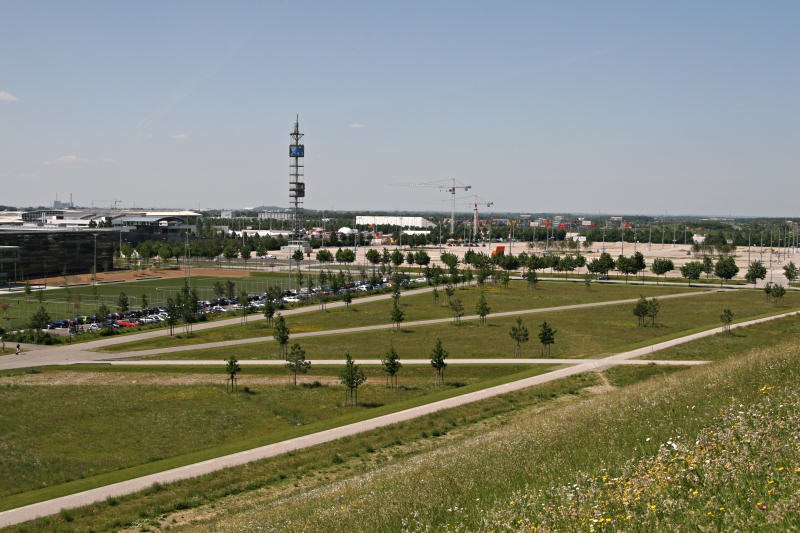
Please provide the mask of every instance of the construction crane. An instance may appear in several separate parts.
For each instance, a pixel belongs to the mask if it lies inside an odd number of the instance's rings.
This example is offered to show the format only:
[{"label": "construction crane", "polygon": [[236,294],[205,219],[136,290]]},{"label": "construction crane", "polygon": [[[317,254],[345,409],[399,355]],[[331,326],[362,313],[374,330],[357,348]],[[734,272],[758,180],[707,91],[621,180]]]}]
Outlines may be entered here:
[{"label": "construction crane", "polygon": [[[493,206],[494,202],[482,198],[476,194],[471,195],[472,201],[467,205],[472,208],[473,213],[472,234],[472,242],[477,243],[479,232],[479,206],[488,208]],[[491,240],[491,217],[489,217],[489,234]]]},{"label": "construction crane", "polygon": [[[458,190],[468,191],[473,187],[470,185],[463,185],[454,178],[447,179],[421,183],[414,183],[394,184],[397,186],[419,187],[426,188],[433,188],[447,192],[451,195],[451,208],[450,231],[451,236],[455,234],[455,217],[456,195]],[[450,181],[450,184],[445,184]]]}]

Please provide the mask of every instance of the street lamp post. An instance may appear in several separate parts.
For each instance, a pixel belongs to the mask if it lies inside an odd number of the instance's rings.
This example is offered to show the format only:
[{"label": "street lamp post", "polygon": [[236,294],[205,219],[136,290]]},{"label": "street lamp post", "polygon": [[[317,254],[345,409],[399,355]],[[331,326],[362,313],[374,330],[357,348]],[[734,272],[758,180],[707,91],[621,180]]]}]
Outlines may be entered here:
[{"label": "street lamp post", "polygon": [[97,269],[96,261],[97,257],[97,233],[93,234],[94,240],[94,247],[93,270],[93,285],[96,285],[97,281],[96,273]]}]

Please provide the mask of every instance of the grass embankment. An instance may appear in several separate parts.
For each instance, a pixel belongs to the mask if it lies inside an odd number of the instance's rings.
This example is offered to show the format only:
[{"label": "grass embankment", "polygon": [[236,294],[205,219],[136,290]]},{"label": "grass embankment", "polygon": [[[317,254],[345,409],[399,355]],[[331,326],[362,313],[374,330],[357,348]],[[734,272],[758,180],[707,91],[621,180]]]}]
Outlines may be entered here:
[{"label": "grass embankment", "polygon": [[[768,303],[760,291],[732,291],[705,294],[682,298],[661,300],[661,310],[655,327],[639,327],[632,312],[633,304],[610,305],[601,308],[573,310],[531,315],[522,317],[529,330],[530,340],[522,349],[522,357],[540,357],[541,351],[537,336],[539,325],[546,320],[557,332],[551,355],[555,357],[597,357],[680,336],[720,325],[720,314],[724,308],[732,309],[738,321],[763,315],[781,313],[800,305],[800,294],[787,294],[780,306]],[[459,325],[443,324],[402,328],[398,331],[387,330],[294,339],[305,348],[310,359],[342,359],[346,352],[357,358],[377,358],[393,344],[402,358],[427,358],[438,337],[453,358],[498,357],[512,357],[515,345],[509,335],[510,327],[515,323],[516,317],[496,318],[489,317],[487,325],[482,326],[476,321],[466,321]],[[228,347],[192,350],[152,356],[167,359],[218,359],[233,354],[238,358],[268,359],[277,357],[277,343],[265,342]]]},{"label": "grass embankment", "polygon": [[[9,508],[286,439],[350,423],[551,370],[556,366],[544,365],[533,367],[508,366],[448,367],[444,388],[435,386],[432,368],[408,367],[401,369],[398,389],[386,389],[381,368],[364,367],[369,382],[360,388],[358,407],[344,407],[344,388],[335,381],[340,367],[315,367],[305,376],[306,386],[291,387],[285,368],[245,368],[241,380],[251,385],[240,385],[238,394],[226,393],[222,362],[217,370],[217,383],[209,383],[209,368],[161,369],[157,379],[151,379],[153,370],[122,371],[95,366],[75,369],[49,368],[30,374],[15,371],[0,379],[0,425],[3,429],[4,460],[0,464],[0,508]],[[153,385],[171,380],[183,385]],[[196,384],[185,384],[194,375]]]},{"label": "grass embankment", "polygon": [[523,407],[546,408],[561,399],[567,400],[584,394],[585,389],[600,384],[596,374],[582,374],[562,380],[433,414],[315,447],[225,470],[212,474],[167,485],[157,485],[146,491],[36,520],[10,529],[19,531],[114,530],[129,527],[147,527],[160,524],[175,527],[174,518],[164,519],[171,512],[180,512],[207,504],[215,505],[220,499],[242,495],[249,499],[255,494],[282,497],[301,493],[317,484],[346,478],[370,468],[383,466],[439,448],[447,444],[503,424],[507,418]]},{"label": "grass embankment", "polygon": [[[539,529],[561,531],[616,529],[644,531],[669,530],[796,530],[800,488],[800,384],[800,348],[796,337],[767,349],[755,350],[710,367],[692,368],[531,417],[522,413],[496,431],[383,468],[373,468],[342,483],[320,484],[316,491],[281,500],[279,505],[267,505],[254,499],[245,506],[194,526],[215,530],[322,530],[334,527],[343,530],[450,530],[454,531]],[[380,502],[381,513],[375,513],[375,502]]]},{"label": "grass embankment", "polygon": [[[642,294],[648,297],[687,292],[687,288],[661,287],[629,287],[614,285],[593,285],[589,288],[569,283],[551,282],[541,282],[536,290],[531,290],[522,282],[514,281],[506,289],[500,285],[487,285],[483,290],[492,312],[499,312],[523,309],[551,307],[572,304],[635,298]],[[353,305],[350,310],[337,308],[286,316],[287,326],[296,333],[388,323],[391,319],[392,301],[388,298],[384,300]],[[242,325],[214,328],[172,338],[167,336],[113,345],[101,350],[112,352],[142,350],[266,336],[272,336],[272,327],[261,319]],[[441,286],[439,301],[434,301],[432,294],[428,293],[401,296],[400,305],[407,321],[450,317],[452,313],[446,302],[444,290]],[[455,290],[454,298],[458,298],[464,306],[465,314],[474,314],[481,289],[477,287],[463,287]]]}]

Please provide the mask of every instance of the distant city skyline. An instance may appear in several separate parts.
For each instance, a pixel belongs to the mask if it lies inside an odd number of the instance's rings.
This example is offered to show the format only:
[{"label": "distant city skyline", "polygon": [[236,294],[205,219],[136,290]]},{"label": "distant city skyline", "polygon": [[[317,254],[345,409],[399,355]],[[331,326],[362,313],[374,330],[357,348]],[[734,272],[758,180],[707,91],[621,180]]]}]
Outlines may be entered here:
[{"label": "distant city skyline", "polygon": [[[0,205],[49,205],[56,198],[81,204],[208,209],[267,205],[288,206],[289,132],[297,112],[306,143],[307,208],[319,210],[449,211],[449,194],[397,184],[457,178],[500,212],[792,217],[798,214],[800,132],[800,3],[779,1],[761,5],[745,2],[648,4],[633,2],[585,3],[471,3],[169,2],[130,3],[5,2],[0,32]],[[467,212],[470,199],[463,194],[457,210]]]}]

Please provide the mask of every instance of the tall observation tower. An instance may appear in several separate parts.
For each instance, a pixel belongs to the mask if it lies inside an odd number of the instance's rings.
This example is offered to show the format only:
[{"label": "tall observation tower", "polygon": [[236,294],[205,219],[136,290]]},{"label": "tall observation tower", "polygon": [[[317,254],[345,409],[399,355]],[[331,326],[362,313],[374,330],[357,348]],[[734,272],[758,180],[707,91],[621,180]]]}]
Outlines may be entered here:
[{"label": "tall observation tower", "polygon": [[299,115],[297,115],[293,130],[290,134],[290,144],[289,148],[290,166],[290,175],[289,191],[290,207],[292,211],[292,235],[290,241],[290,246],[294,248],[300,248],[304,250],[308,247],[308,243],[304,239],[305,236],[302,230],[303,220],[302,214],[303,204],[303,199],[305,196],[304,167],[303,163],[304,153],[303,135],[300,131],[299,126]]}]

